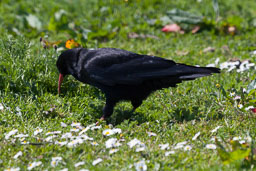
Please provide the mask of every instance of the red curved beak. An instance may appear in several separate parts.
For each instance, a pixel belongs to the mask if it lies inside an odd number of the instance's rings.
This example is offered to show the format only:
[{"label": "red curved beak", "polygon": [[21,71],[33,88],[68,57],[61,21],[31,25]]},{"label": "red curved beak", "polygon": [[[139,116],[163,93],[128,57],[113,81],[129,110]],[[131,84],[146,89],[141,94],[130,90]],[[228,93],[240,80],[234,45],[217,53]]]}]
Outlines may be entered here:
[{"label": "red curved beak", "polygon": [[58,88],[58,94],[62,93],[61,92],[61,86],[64,76],[63,78],[63,74],[60,73],[59,75]]}]

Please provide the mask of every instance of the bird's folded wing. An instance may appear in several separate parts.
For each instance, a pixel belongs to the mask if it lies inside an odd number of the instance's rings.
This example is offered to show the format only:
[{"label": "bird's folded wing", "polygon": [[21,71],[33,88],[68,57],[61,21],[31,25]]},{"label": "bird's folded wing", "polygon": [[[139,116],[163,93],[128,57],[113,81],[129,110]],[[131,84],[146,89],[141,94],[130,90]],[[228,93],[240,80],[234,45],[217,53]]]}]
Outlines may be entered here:
[{"label": "bird's folded wing", "polygon": [[139,84],[146,80],[151,80],[164,78],[168,77],[171,79],[173,76],[173,81],[175,82],[179,81],[179,77],[184,77],[184,80],[188,79],[192,79],[200,76],[200,74],[203,76],[211,74],[206,74],[202,68],[201,70],[197,67],[189,66],[182,64],[177,64],[173,61],[157,57],[145,56],[140,57],[131,59],[131,60],[121,63],[115,63],[106,67],[97,67],[97,65],[93,65],[95,66],[87,69],[91,78],[96,81],[103,84],[108,85],[122,84],[133,85]]}]

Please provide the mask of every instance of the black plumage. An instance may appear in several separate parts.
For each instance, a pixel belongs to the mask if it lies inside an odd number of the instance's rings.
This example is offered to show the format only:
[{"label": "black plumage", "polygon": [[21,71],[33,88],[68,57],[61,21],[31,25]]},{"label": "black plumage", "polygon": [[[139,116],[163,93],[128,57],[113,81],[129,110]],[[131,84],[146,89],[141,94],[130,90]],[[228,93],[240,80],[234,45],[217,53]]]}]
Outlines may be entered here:
[{"label": "black plumage", "polygon": [[154,56],[142,55],[120,49],[110,48],[103,48],[92,50],[81,48],[75,48],[63,52],[59,57],[56,64],[60,74],[59,79],[59,84],[58,88],[59,94],[63,77],[67,75],[72,75],[78,80],[84,83],[89,84],[98,88],[104,92],[106,97],[106,104],[103,110],[103,115],[101,119],[104,119],[108,117],[113,113],[113,109],[117,102],[124,100],[131,101],[134,110],[141,105],[143,100],[147,98],[149,94],[156,90],[169,87],[174,87],[179,83],[186,80],[192,80],[201,77],[210,75],[213,73],[219,73],[220,69],[212,67],[199,67],[191,66],[174,62],[174,61]]}]

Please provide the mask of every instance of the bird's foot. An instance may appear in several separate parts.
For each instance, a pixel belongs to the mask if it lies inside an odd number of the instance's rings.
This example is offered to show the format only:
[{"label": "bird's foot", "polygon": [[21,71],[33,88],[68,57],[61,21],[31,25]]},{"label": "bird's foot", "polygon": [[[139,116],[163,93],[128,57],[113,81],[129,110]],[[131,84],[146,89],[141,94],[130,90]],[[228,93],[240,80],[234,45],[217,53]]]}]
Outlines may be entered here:
[{"label": "bird's foot", "polygon": [[99,121],[96,122],[96,126],[98,126],[101,122],[105,120],[105,118],[106,117],[102,116]]}]

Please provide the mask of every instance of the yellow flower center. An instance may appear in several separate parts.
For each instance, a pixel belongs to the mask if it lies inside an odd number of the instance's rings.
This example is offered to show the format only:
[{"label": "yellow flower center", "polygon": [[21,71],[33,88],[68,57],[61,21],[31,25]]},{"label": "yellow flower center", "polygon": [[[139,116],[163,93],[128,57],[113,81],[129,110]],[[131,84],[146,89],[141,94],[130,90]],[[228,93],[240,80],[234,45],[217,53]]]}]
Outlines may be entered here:
[{"label": "yellow flower center", "polygon": [[110,132],[106,132],[106,135],[110,134]]}]

